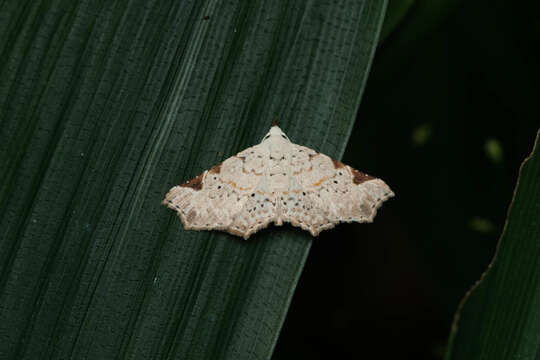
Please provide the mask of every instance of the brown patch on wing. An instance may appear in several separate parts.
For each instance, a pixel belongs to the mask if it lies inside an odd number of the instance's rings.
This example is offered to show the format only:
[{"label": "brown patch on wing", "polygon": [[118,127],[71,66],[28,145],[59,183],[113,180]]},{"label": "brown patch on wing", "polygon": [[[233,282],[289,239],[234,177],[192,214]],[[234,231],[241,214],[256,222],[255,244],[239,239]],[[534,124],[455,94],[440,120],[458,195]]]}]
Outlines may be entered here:
[{"label": "brown patch on wing", "polygon": [[316,151],[316,153],[314,154],[310,154],[308,155],[309,157],[310,162],[314,156],[315,157],[319,155],[320,153]]},{"label": "brown patch on wing", "polygon": [[186,219],[188,223],[190,223],[194,220],[197,215],[196,211],[194,210],[192,210],[187,214]]},{"label": "brown patch on wing", "polygon": [[202,183],[203,175],[205,174],[200,174],[200,175],[186,182],[187,183],[180,184],[181,187],[189,187],[197,191],[202,189]]},{"label": "brown patch on wing", "polygon": [[341,168],[345,166],[344,164],[339,161],[335,160],[336,159],[331,159],[335,169]]},{"label": "brown patch on wing", "polygon": [[210,173],[215,174],[219,174],[221,170],[221,164],[222,163],[218,164],[212,167],[209,171]]},{"label": "brown patch on wing", "polygon": [[374,177],[363,173],[351,168],[351,169],[353,176],[353,183],[358,185],[370,180],[377,179]]}]

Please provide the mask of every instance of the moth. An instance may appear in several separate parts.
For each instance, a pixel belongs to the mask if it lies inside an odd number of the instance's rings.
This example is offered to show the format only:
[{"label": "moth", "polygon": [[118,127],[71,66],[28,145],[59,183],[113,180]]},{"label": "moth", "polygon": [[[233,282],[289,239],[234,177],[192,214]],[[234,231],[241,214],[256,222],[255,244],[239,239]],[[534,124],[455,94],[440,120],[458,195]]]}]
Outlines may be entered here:
[{"label": "moth", "polygon": [[292,143],[284,132],[275,123],[259,144],[246,149],[188,181],[169,190],[162,203],[177,212],[186,230],[221,230],[247,239],[254,233],[272,223],[279,226],[286,222],[310,232],[313,236],[317,236],[321,231],[332,228],[340,222],[372,222],[379,207],[394,194],[384,181],[356,170],[338,161],[307,147]]}]

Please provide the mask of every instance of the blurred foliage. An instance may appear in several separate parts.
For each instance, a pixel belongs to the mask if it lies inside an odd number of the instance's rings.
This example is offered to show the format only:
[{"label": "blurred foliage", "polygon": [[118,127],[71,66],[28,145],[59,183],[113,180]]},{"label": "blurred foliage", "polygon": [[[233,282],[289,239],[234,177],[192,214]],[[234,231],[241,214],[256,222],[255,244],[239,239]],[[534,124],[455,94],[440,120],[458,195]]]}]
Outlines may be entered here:
[{"label": "blurred foliage", "polygon": [[472,217],[469,221],[469,224],[470,228],[476,231],[481,232],[490,232],[494,231],[495,227],[493,223],[493,222],[488,219],[483,217],[475,216],[476,217]]},{"label": "blurred foliage", "polygon": [[[526,11],[520,3],[509,1],[439,1],[419,0],[412,3],[397,23],[385,22],[382,38],[344,160],[357,168],[386,180],[396,193],[396,197],[384,206],[373,224],[343,226],[315,240],[277,346],[275,360],[302,357],[313,359],[343,358],[414,359],[442,359],[453,317],[463,296],[480,277],[492,259],[507,213],[521,162],[530,154],[540,120],[540,48],[537,37],[540,27],[533,9]],[[494,163],[486,154],[484,148],[486,139],[496,139],[504,151],[500,163]],[[430,123],[431,134],[424,146],[416,146],[410,135]],[[391,19],[393,12],[405,7],[401,0],[390,0],[387,19]],[[471,226],[471,219],[481,219],[483,231]]]},{"label": "blurred foliage", "polygon": [[485,141],[484,146],[484,150],[486,154],[486,155],[492,162],[497,163],[501,163],[503,160],[503,151],[501,143],[496,139],[494,138],[489,138]]},{"label": "blurred foliage", "polygon": [[535,147],[531,155],[520,168],[520,174],[503,233],[498,243],[496,254],[488,269],[462,302],[453,323],[447,359],[491,359],[495,360],[518,359],[537,359],[540,336],[540,253],[540,192],[540,134],[539,130]]},{"label": "blurred foliage", "polygon": [[412,143],[417,146],[423,146],[431,138],[432,134],[432,128],[431,124],[422,124],[417,127],[413,129],[411,137]]},{"label": "blurred foliage", "polygon": [[411,8],[418,0],[408,0],[394,1],[390,0],[388,6],[384,21],[383,27],[381,33],[380,42],[384,42],[389,35],[403,22],[404,18],[407,14]]}]

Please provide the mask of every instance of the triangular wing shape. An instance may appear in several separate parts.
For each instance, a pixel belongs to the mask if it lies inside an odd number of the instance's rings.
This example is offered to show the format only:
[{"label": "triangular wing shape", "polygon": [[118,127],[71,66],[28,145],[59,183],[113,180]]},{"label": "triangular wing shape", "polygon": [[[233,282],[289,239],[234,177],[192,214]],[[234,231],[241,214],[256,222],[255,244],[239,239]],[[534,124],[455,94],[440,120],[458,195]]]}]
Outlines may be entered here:
[{"label": "triangular wing shape", "polygon": [[241,236],[247,239],[251,234],[266,226],[276,219],[277,210],[275,198],[264,192],[264,181],[265,161],[268,155],[262,145],[256,145],[245,150],[204,172],[200,175],[178,186],[173,187],[167,194],[162,203],[177,212],[187,230],[223,230],[235,235]]},{"label": "triangular wing shape", "polygon": [[378,209],[383,202],[394,195],[388,186],[381,180],[358,171],[340,162],[306,147],[294,144],[291,159],[292,168],[296,169],[293,173],[297,187],[288,193],[282,206],[283,220],[309,231],[315,236],[321,231],[331,228],[340,222],[372,222]]},{"label": "triangular wing shape", "polygon": [[250,235],[274,222],[278,225],[287,222],[306,230],[315,236],[322,231],[333,227],[340,222],[372,222],[378,209],[383,202],[394,195],[384,181],[360,172],[312,149],[291,143],[284,133],[275,125],[259,145],[248,148],[181,185],[173,187],[167,194],[162,203],[177,211],[186,229],[201,230],[223,230],[247,239]]}]

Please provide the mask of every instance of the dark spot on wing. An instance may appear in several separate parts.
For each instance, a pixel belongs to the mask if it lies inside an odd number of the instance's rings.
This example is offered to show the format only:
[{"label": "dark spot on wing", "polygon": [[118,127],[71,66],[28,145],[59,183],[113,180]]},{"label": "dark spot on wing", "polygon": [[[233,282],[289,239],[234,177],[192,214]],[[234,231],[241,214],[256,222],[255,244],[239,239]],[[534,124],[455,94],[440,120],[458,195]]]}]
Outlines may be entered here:
[{"label": "dark spot on wing", "polygon": [[336,169],[344,167],[345,165],[339,161],[335,160],[336,159],[331,159],[333,163],[335,169],[336,167]]},{"label": "dark spot on wing", "polygon": [[221,170],[221,163],[219,164],[214,166],[208,171],[211,173],[215,174],[219,174]]},{"label": "dark spot on wing", "polygon": [[188,223],[190,223],[194,220],[197,214],[195,210],[192,210],[187,214],[186,219]]},{"label": "dark spot on wing", "polygon": [[182,184],[179,185],[182,187],[189,187],[197,191],[202,189],[202,182],[203,174],[200,174],[200,175]]},{"label": "dark spot on wing", "polygon": [[374,177],[363,173],[351,168],[353,175],[353,183],[358,185],[370,180],[377,179]]}]

